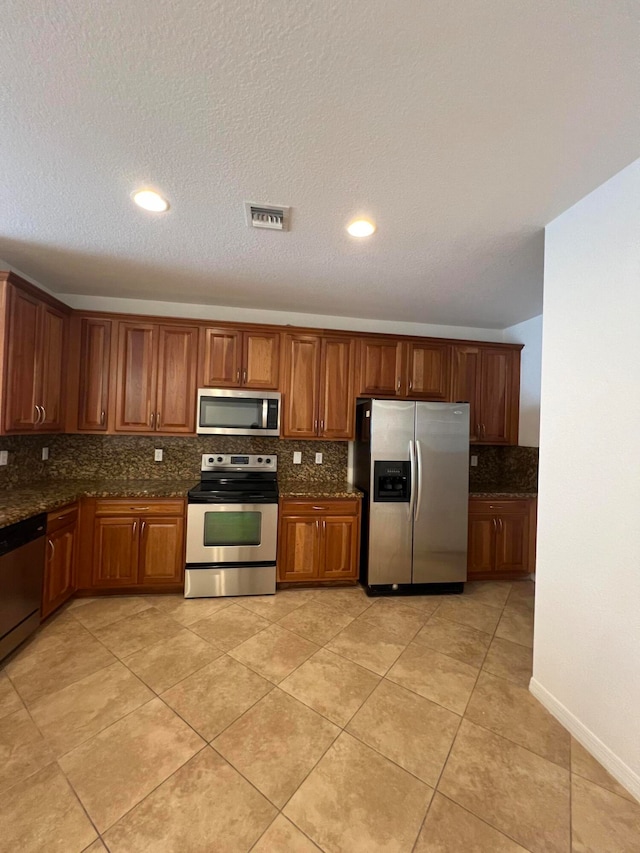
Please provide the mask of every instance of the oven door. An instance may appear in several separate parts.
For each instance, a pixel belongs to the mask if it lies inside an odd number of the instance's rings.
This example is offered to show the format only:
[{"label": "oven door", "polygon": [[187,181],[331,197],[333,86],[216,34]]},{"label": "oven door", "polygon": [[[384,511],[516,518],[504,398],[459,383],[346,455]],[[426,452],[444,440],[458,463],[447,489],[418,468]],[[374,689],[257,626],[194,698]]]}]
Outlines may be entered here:
[{"label": "oven door", "polygon": [[196,503],[187,505],[187,540],[186,559],[187,565],[221,564],[276,563],[278,504],[228,504]]}]

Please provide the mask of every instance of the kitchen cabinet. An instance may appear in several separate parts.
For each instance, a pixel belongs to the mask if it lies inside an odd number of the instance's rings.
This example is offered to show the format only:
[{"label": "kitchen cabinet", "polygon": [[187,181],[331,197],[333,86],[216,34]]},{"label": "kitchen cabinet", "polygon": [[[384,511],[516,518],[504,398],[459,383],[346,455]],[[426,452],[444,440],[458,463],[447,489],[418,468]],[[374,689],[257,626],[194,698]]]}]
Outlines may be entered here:
[{"label": "kitchen cabinet", "polygon": [[479,345],[455,344],[453,348],[453,362],[451,399],[455,402],[464,401],[470,403],[470,439],[472,443],[514,445],[518,440],[520,347],[505,348]]},{"label": "kitchen cabinet", "polygon": [[110,391],[109,386],[112,329],[114,323],[111,319],[83,318],[80,325],[80,370],[77,426],[79,430],[103,432],[107,430],[107,421],[109,410]]},{"label": "kitchen cabinet", "polygon": [[360,343],[360,376],[358,386],[360,396],[389,396],[434,401],[445,401],[449,400],[452,350],[449,343],[428,339],[377,339],[361,338]]},{"label": "kitchen cabinet", "polygon": [[359,572],[360,501],[356,498],[335,499],[312,501],[305,499],[285,499],[281,500],[277,565],[279,583],[324,583],[342,581],[356,583]]},{"label": "kitchen cabinet", "polygon": [[5,432],[21,433],[39,431],[51,433],[63,430],[64,349],[69,312],[35,296],[33,287],[26,289],[7,283],[6,288],[5,362],[3,373],[5,378],[3,427]]},{"label": "kitchen cabinet", "polygon": [[43,620],[72,596],[76,589],[75,570],[77,539],[78,505],[75,503],[47,514],[47,540],[41,611]]},{"label": "kitchen cabinet", "polygon": [[120,322],[118,332],[117,392],[115,431],[174,434],[195,433],[196,375],[198,327],[140,322]]},{"label": "kitchen cabinet", "polygon": [[280,352],[280,332],[208,327],[201,330],[201,364],[200,387],[240,387],[270,390],[277,390],[279,386]]},{"label": "kitchen cabinet", "polygon": [[468,573],[469,580],[506,579],[525,577],[534,572],[535,556],[535,535],[536,499],[515,499],[495,500],[471,498],[469,504]]},{"label": "kitchen cabinet", "polygon": [[184,501],[154,499],[146,501],[119,499],[102,499],[94,502],[93,513],[93,534],[90,587],[94,589],[115,589],[127,587],[147,588],[181,584],[185,565],[184,550]]},{"label": "kitchen cabinet", "polygon": [[285,378],[283,392],[283,417],[282,436],[290,438],[324,438],[333,440],[353,438],[355,422],[355,369],[356,345],[353,338],[345,336],[287,335],[285,339]]}]

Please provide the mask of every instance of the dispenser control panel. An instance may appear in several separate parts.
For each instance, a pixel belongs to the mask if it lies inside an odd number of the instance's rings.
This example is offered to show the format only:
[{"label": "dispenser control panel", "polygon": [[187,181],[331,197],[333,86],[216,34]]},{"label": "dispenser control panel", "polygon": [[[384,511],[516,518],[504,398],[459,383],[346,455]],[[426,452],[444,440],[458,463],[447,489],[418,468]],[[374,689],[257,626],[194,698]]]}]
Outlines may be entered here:
[{"label": "dispenser control panel", "polygon": [[410,476],[410,463],[406,461],[374,461],[374,494],[373,498],[375,502],[409,502],[411,483]]}]

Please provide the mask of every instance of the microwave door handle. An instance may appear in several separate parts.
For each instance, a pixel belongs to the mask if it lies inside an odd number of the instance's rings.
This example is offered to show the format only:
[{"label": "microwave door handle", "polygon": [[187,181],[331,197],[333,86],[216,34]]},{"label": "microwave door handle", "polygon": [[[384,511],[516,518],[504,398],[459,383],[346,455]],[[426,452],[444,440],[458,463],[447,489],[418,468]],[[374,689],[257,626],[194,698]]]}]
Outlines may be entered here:
[{"label": "microwave door handle", "polygon": [[264,398],[262,402],[262,428],[267,430],[268,418],[268,399]]}]

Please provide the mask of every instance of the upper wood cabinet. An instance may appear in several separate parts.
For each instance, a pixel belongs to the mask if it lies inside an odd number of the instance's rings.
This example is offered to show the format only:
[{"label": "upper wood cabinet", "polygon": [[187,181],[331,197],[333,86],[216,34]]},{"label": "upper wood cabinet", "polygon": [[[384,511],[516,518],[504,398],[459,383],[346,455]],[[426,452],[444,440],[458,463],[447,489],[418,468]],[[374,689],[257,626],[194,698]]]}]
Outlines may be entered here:
[{"label": "upper wood cabinet", "polygon": [[452,392],[450,397],[454,402],[465,401],[470,403],[470,440],[475,443],[492,444],[518,444],[520,349],[454,344],[453,349]]},{"label": "upper wood cabinet", "polygon": [[4,412],[3,425],[6,432],[28,432],[36,430],[46,432],[55,432],[63,430],[64,349],[68,317],[67,313],[33,294],[32,290],[6,284],[6,321],[5,332],[6,344],[4,370]]},{"label": "upper wood cabinet", "polygon": [[196,371],[198,327],[146,323],[120,322],[118,332],[118,355],[115,430],[129,432],[191,433],[195,430]]},{"label": "upper wood cabinet", "polygon": [[406,340],[361,338],[360,343],[360,361],[359,394],[365,396],[393,396],[434,401],[444,401],[449,400],[451,368],[451,347],[449,343],[423,339]]},{"label": "upper wood cabinet", "polygon": [[374,339],[362,338],[360,342],[360,371],[358,387],[358,394],[365,396],[402,396],[403,362],[403,342],[396,339]]},{"label": "upper wood cabinet", "polygon": [[201,329],[200,380],[201,387],[241,387],[271,390],[277,390],[279,386],[280,352],[280,333],[268,331],[250,330],[239,330],[209,327]]},{"label": "upper wood cabinet", "polygon": [[81,320],[80,339],[80,371],[78,413],[77,425],[79,430],[106,431],[109,408],[109,380],[111,349],[111,341],[113,321],[108,319],[85,318]]},{"label": "upper wood cabinet", "polygon": [[353,338],[341,336],[285,335],[285,375],[283,391],[283,418],[282,437],[305,438],[350,439],[354,434],[355,402],[355,368],[356,346]]}]

